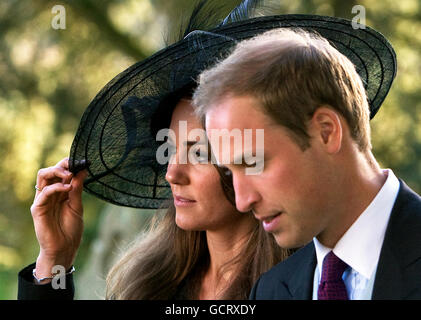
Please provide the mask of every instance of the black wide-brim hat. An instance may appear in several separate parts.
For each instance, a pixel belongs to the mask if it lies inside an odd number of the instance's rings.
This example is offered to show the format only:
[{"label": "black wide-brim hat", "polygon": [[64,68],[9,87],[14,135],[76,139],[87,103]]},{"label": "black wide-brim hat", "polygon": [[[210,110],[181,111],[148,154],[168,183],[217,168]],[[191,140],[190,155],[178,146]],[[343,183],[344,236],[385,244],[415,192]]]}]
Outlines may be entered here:
[{"label": "black wide-brim hat", "polygon": [[118,75],[97,94],[84,113],[72,145],[70,155],[70,170],[76,172],[80,169],[79,162],[84,159],[89,163],[88,170],[89,174],[84,183],[85,191],[113,204],[131,207],[155,209],[161,205],[163,200],[171,198],[171,190],[165,178],[166,166],[156,162],[156,151],[160,144],[156,140],[156,119],[162,118],[163,123],[162,127],[169,127],[169,118],[175,104],[162,104],[175,92],[192,85],[200,72],[212,65],[216,60],[227,55],[238,41],[250,38],[269,30],[277,28],[299,28],[317,32],[353,62],[364,84],[368,99],[371,119],[377,113],[389,90],[397,70],[395,52],[383,35],[369,27],[354,29],[351,21],[340,18],[312,15],[280,15],[254,18],[228,24],[206,31],[198,30],[190,33],[182,40],[133,65]]}]

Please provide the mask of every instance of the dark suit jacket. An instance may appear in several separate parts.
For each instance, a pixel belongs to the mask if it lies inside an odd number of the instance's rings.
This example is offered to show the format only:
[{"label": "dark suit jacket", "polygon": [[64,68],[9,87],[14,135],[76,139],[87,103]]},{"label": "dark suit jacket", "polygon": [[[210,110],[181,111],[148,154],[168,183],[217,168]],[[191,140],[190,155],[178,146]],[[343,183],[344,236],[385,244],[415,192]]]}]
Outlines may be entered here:
[{"label": "dark suit jacket", "polygon": [[[411,190],[404,182],[400,179],[400,189],[391,213],[379,259],[372,295],[372,299],[421,299],[421,197]],[[312,299],[314,272],[317,262],[314,244],[311,242],[291,256],[262,275],[255,284],[250,295],[250,299],[279,300],[303,300]]]},{"label": "dark suit jacket", "polygon": [[73,279],[73,274],[66,275],[66,287],[63,289],[54,289],[51,284],[51,283],[40,285],[35,284],[33,280],[32,270],[35,268],[35,263],[29,265],[20,271],[18,275],[18,300],[72,300],[74,296],[74,291],[75,291]]}]

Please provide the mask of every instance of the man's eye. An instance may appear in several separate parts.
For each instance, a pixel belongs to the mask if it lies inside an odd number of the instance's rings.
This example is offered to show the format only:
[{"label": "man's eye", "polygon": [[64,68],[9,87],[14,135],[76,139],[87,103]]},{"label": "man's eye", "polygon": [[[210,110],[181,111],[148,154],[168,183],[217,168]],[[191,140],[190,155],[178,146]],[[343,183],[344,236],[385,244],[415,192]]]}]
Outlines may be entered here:
[{"label": "man's eye", "polygon": [[229,169],[225,167],[221,167],[223,172],[226,176],[232,176],[232,173],[230,169],[229,171]]},{"label": "man's eye", "polygon": [[257,163],[256,161],[252,161],[254,162],[244,163],[244,166],[247,168],[254,167],[258,164]]}]

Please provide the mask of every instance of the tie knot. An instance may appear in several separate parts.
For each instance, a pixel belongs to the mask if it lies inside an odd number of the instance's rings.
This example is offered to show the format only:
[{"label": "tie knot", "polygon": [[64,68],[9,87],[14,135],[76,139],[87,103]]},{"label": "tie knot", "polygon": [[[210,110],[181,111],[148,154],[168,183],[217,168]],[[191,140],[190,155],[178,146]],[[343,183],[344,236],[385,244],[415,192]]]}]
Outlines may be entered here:
[{"label": "tie knot", "polygon": [[322,273],[322,277],[321,282],[341,281],[342,279],[342,275],[345,270],[348,266],[348,265],[334,254],[331,250],[326,256],[323,261]]}]

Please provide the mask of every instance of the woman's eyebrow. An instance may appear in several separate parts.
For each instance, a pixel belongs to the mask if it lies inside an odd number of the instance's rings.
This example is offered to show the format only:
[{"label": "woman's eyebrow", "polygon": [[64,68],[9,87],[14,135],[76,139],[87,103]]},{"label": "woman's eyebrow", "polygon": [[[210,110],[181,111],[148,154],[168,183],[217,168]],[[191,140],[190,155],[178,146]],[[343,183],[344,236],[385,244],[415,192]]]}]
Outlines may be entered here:
[{"label": "woman's eyebrow", "polygon": [[183,144],[186,146],[199,145],[205,145],[208,143],[206,143],[199,141],[201,140],[197,141],[187,140],[189,141],[185,141]]}]

